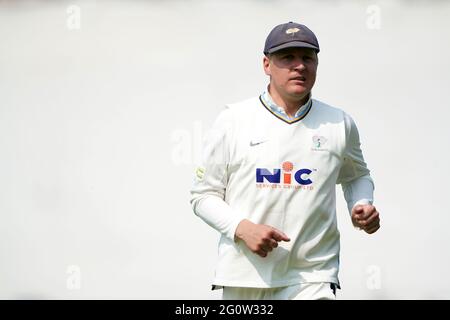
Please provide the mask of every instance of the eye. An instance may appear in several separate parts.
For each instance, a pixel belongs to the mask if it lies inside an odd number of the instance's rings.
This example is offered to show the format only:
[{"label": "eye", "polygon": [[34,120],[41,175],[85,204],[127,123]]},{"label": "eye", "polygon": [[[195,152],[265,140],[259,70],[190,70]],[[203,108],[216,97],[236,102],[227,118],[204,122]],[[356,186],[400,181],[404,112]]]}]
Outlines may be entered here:
[{"label": "eye", "polygon": [[282,56],[282,59],[285,60],[291,60],[295,57],[291,54],[286,55]]}]

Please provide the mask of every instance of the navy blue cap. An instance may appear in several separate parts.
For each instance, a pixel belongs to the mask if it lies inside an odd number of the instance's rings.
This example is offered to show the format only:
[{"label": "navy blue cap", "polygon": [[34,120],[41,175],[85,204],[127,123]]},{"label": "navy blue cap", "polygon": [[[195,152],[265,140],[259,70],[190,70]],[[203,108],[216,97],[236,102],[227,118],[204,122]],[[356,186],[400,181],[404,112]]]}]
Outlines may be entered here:
[{"label": "navy blue cap", "polygon": [[314,49],[318,53],[320,50],[319,45],[316,37],[314,33],[308,28],[304,25],[293,22],[289,22],[287,23],[278,25],[274,27],[267,37],[264,48],[264,54],[270,54],[282,49],[296,47],[310,48]]}]

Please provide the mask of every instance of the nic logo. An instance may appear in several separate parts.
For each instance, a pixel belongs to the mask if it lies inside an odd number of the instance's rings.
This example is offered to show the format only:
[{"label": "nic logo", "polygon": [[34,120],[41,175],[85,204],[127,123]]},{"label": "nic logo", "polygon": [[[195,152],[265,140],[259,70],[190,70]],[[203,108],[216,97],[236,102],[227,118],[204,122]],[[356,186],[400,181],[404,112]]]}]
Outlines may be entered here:
[{"label": "nic logo", "polygon": [[292,171],[294,166],[292,162],[287,161],[282,163],[282,169],[274,169],[273,173],[265,168],[256,168],[256,183],[261,183],[268,182],[272,184],[280,184],[282,178],[282,183],[286,185],[291,185],[292,179],[292,175],[296,182],[300,185],[304,186],[312,184],[314,182],[308,177],[312,172],[312,170],[305,168],[300,169],[293,173]]}]

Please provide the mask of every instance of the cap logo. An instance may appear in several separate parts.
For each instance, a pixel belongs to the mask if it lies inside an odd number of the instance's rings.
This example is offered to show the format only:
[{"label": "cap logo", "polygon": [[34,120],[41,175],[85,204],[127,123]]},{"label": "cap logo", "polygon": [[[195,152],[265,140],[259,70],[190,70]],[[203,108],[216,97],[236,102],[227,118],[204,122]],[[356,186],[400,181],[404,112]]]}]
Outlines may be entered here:
[{"label": "cap logo", "polygon": [[301,30],[298,28],[290,28],[286,30],[286,34],[293,34]]}]

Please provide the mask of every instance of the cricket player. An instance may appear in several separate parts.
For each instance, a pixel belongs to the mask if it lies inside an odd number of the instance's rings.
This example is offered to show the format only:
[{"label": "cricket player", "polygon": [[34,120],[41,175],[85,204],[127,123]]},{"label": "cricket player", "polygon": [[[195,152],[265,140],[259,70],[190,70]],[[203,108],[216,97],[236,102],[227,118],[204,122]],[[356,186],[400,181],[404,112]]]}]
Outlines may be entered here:
[{"label": "cricket player", "polygon": [[342,186],[353,225],[369,234],[376,232],[380,227],[379,214],[373,204],[374,184],[361,151],[358,130],[353,119],[344,111],[312,98],[311,91],[315,82],[320,48],[315,34],[304,25],[290,22],[274,27],[267,37],[264,48],[263,67],[270,80],[268,87],[259,96],[227,106],[218,116],[206,140],[201,164],[196,169],[191,201],[194,213],[221,234],[216,271],[212,284],[213,289],[223,289],[223,299],[335,299],[336,288],[340,288],[338,276],[339,266],[340,236],[337,228],[335,184]]}]

